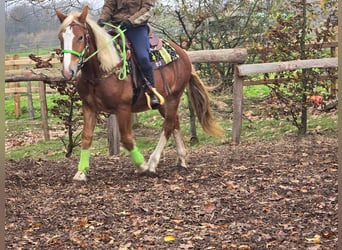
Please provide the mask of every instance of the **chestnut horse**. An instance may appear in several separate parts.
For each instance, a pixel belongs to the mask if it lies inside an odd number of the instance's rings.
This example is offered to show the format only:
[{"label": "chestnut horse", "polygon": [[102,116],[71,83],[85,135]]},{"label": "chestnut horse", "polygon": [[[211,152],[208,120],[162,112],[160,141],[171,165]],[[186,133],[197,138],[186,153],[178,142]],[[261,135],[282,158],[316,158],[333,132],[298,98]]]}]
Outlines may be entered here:
[{"label": "chestnut horse", "polygon": [[129,152],[133,163],[137,167],[137,171],[141,173],[146,171],[155,172],[165,145],[172,133],[175,139],[177,155],[177,164],[186,168],[186,150],[181,137],[178,107],[185,88],[189,86],[190,100],[200,123],[206,133],[215,136],[220,136],[223,132],[222,128],[215,122],[209,104],[209,96],[202,82],[192,67],[191,62],[186,52],[174,43],[170,42],[178,55],[178,59],[164,66],[162,70],[158,69],[154,71],[156,89],[164,98],[164,103],[160,106],[159,111],[164,120],[163,129],[156,147],[146,164],[144,157],[137,147],[133,136],[131,114],[148,110],[146,98],[142,90],[136,101],[133,103],[133,96],[132,77],[128,74],[126,78],[120,80],[115,70],[120,64],[121,59],[119,51],[113,46],[111,41],[112,37],[102,28],[97,25],[95,21],[88,17],[88,9],[87,5],[80,13],[73,13],[68,16],[55,9],[56,14],[61,23],[58,36],[63,54],[62,63],[62,74],[68,80],[76,79],[76,86],[82,101],[83,120],[84,120],[82,133],[80,158],[78,167],[78,171],[73,180],[86,180],[86,175],[89,169],[90,149],[93,137],[93,133],[98,114],[104,112],[116,115],[122,144]]}]

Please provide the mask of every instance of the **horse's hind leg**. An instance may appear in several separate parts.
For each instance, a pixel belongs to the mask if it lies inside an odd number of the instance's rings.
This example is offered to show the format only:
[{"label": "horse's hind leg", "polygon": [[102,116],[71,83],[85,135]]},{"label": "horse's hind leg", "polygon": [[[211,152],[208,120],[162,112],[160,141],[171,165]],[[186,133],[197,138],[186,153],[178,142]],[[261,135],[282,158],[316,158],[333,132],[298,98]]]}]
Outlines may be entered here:
[{"label": "horse's hind leg", "polygon": [[161,133],[159,141],[156,148],[149,158],[148,165],[150,172],[155,172],[158,164],[160,160],[161,154],[172,132],[174,136],[176,141],[178,160],[177,164],[186,167],[185,159],[186,153],[184,144],[181,138],[181,135],[179,129],[179,120],[177,112],[177,107],[172,109],[168,109],[165,119],[163,128],[163,132]]},{"label": "horse's hind leg", "polygon": [[163,131],[160,136],[157,146],[154,151],[151,155],[147,164],[148,166],[149,171],[154,173],[158,164],[159,163],[161,154],[168,140],[168,139],[165,135],[165,131]]},{"label": "horse's hind leg", "polygon": [[187,167],[186,160],[186,150],[182,137],[181,133],[179,129],[175,129],[173,133],[174,138],[176,143],[176,149],[178,158],[177,159],[177,165],[185,168]]}]

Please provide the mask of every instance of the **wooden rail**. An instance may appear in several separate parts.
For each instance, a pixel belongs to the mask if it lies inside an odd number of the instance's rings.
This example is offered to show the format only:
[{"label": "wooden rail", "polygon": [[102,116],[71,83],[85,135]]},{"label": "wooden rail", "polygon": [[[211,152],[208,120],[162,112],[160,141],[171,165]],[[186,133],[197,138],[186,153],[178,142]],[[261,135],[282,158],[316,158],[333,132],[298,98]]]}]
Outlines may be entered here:
[{"label": "wooden rail", "polygon": [[237,72],[239,76],[245,76],[253,74],[275,73],[276,72],[289,71],[298,69],[319,68],[328,68],[337,67],[338,63],[338,58],[323,58],[321,59],[298,60],[282,62],[265,63],[257,64],[249,64],[239,65],[237,68]]},{"label": "wooden rail", "polygon": [[[28,58],[21,58],[17,59],[6,59],[5,62],[5,66],[11,66],[9,67],[20,66],[29,66],[34,67],[36,63],[30,59]],[[60,64],[60,62],[57,58],[53,58],[50,62],[52,64]],[[46,58],[48,58],[47,56]]]},{"label": "wooden rail", "polygon": [[[235,143],[239,144],[242,126],[242,114],[243,92],[243,86],[254,84],[265,84],[265,81],[257,81],[253,82],[249,81],[245,81],[244,77],[252,74],[256,74],[276,72],[286,71],[305,68],[336,68],[338,64],[337,58],[329,58],[305,60],[299,61],[301,60],[283,62],[252,64],[242,64],[247,58],[247,49],[241,48],[234,49],[212,50],[191,51],[187,51],[193,63],[216,62],[234,63],[233,106],[233,119],[232,138]],[[33,66],[34,64],[30,59],[9,60],[4,63],[9,67],[15,66],[16,70],[6,70],[5,75],[5,82],[34,81],[41,81],[45,83],[48,83],[56,81],[65,81],[60,72],[57,68],[47,69],[26,69],[22,66]],[[55,66],[59,65],[59,59],[54,59],[50,62]],[[110,119],[114,121],[116,119]]]},{"label": "wooden rail", "polygon": [[[8,67],[15,66],[14,70],[7,69],[5,73],[5,82],[37,81],[48,83],[54,82],[65,81],[61,74],[59,69],[55,66],[60,65],[58,59],[54,59],[50,62],[55,68],[43,69],[32,69],[34,66],[36,64],[29,59],[22,59],[18,60],[7,60],[5,63]],[[190,58],[193,63],[210,62],[242,63],[247,59],[247,49],[243,48],[237,48],[235,49],[212,50],[190,51],[187,52]],[[108,127],[112,127],[113,131],[109,129],[108,133],[109,135],[110,142],[115,148],[109,148],[111,154],[117,154],[119,150],[119,135],[116,130],[117,126],[114,124],[116,120],[112,115],[108,120]],[[45,125],[44,132],[46,127],[49,128]],[[44,104],[41,105],[45,106]]]},{"label": "wooden rail", "polygon": [[[250,75],[255,74],[259,74],[279,72],[294,70],[298,69],[319,68],[338,68],[338,58],[324,58],[322,59],[298,60],[283,62],[266,63],[254,64],[249,64],[235,65],[234,70],[233,102],[233,119],[232,138],[234,142],[238,144],[240,142],[240,138],[242,127],[242,117],[243,95],[243,88],[246,84],[244,82],[244,77]],[[253,82],[249,82],[249,86],[250,84]],[[264,82],[259,82],[262,84]]]},{"label": "wooden rail", "polygon": [[[5,88],[5,94],[24,93],[26,93],[28,92],[27,87],[12,87],[10,88]],[[47,93],[54,93],[58,91],[55,89],[53,89],[49,87],[47,87],[46,90]],[[31,92],[39,92],[39,87],[32,87],[31,90]]]}]

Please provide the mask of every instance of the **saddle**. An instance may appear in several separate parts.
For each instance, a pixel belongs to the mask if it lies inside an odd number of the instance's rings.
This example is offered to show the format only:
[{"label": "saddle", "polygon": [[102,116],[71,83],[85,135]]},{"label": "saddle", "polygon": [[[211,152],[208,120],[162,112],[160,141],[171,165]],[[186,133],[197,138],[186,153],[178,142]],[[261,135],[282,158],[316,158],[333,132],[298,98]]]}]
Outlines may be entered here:
[{"label": "saddle", "polygon": [[[149,28],[150,55],[151,62],[154,70],[158,69],[170,63],[175,60],[179,57],[175,50],[169,43],[164,40],[160,38],[154,33],[153,29],[150,25]],[[131,74],[132,79],[134,96],[133,99],[134,104],[139,96],[142,89],[146,92],[151,91],[150,88],[143,79],[143,75],[138,66],[137,65],[133,49],[129,40],[125,36],[125,43],[122,43],[121,38],[114,41],[114,46],[121,52],[123,51],[122,44],[126,44],[126,60],[128,64],[127,73]],[[124,61],[120,61],[122,62],[117,65],[117,68],[122,68]],[[113,36],[117,34],[113,30],[108,33]]]}]

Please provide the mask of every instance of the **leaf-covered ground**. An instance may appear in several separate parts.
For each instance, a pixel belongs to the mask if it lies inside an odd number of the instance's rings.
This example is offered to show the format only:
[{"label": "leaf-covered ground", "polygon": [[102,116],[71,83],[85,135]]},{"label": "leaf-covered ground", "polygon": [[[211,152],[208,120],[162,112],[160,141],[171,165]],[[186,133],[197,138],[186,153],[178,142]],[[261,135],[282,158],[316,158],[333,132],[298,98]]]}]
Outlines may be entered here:
[{"label": "leaf-covered ground", "polygon": [[76,183],[72,181],[77,165],[77,159],[68,159],[60,161],[35,161],[30,159],[6,162],[6,222],[5,229],[7,249],[194,249],[337,249],[337,139],[325,136],[313,135],[300,139],[287,139],[283,141],[213,147],[205,146],[189,150],[188,169],[180,169],[175,166],[175,151],[169,151],[164,154],[157,170],[157,176],[138,176],[127,156],[113,157],[92,157],[88,183]]}]

